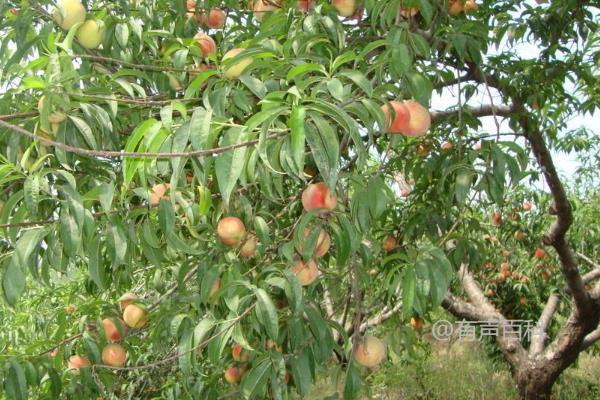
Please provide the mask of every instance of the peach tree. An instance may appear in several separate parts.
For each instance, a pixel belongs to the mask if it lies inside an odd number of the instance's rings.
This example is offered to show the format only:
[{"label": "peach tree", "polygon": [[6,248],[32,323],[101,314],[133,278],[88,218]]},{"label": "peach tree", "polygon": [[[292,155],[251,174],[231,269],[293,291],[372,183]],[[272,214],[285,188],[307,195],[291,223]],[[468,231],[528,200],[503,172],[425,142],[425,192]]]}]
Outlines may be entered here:
[{"label": "peach tree", "polygon": [[[594,2],[571,0],[545,2],[449,0],[253,0],[154,0],[150,1],[0,0],[0,145],[0,271],[4,303],[0,309],[0,379],[6,398],[165,398],[169,399],[280,398],[307,394],[316,380],[327,375],[340,384],[340,397],[356,398],[370,371],[402,355],[425,319],[441,306],[460,319],[497,322],[502,332],[495,344],[509,363],[522,399],[547,399],[559,374],[600,337],[600,288],[593,283],[600,275],[596,250],[580,225],[572,240],[567,234],[573,222],[572,201],[555,167],[552,150],[578,140],[567,124],[572,115],[594,114],[598,103],[598,35]],[[538,320],[531,342],[516,339],[508,320],[521,315]]]}]

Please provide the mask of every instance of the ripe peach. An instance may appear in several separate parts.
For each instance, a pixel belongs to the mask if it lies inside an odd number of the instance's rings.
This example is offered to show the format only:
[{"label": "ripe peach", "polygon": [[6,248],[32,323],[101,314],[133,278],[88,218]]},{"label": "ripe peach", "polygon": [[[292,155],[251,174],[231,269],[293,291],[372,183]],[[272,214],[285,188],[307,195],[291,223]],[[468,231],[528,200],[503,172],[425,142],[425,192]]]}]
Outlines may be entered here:
[{"label": "ripe peach", "polygon": [[524,232],[519,230],[514,233],[514,239],[518,241],[522,241],[525,237],[526,236]]},{"label": "ripe peach", "polygon": [[170,88],[174,91],[178,91],[183,90],[183,86],[181,82],[174,76],[170,74],[168,74],[169,84]]},{"label": "ripe peach", "polygon": [[302,204],[305,210],[309,212],[318,213],[324,211],[333,211],[337,204],[337,197],[323,181],[315,184],[311,184],[306,187],[302,193],[301,198]]},{"label": "ripe peach", "polygon": [[356,345],[354,353],[354,359],[361,365],[369,368],[373,368],[380,364],[386,358],[386,347],[384,342],[378,338],[373,336],[367,335]]},{"label": "ripe peach", "polygon": [[95,49],[102,43],[103,37],[105,30],[105,23],[101,20],[87,20],[79,27],[76,33],[76,37],[78,41],[84,48],[89,49]]},{"label": "ripe peach", "polygon": [[502,225],[502,214],[499,212],[494,212],[491,217],[491,222],[494,226],[498,226]]},{"label": "ripe peach", "polygon": [[86,11],[80,0],[59,0],[57,6],[54,10],[52,15],[55,22],[64,30],[68,30],[77,23],[82,23],[85,21]]},{"label": "ripe peach", "polygon": [[186,0],[186,8],[188,12],[194,12],[196,9],[196,1],[194,0]]},{"label": "ripe peach", "polygon": [[121,340],[123,336],[127,333],[127,328],[124,321],[120,319],[115,320],[107,318],[102,321],[106,338],[110,341],[115,342]]},{"label": "ripe peach", "polygon": [[465,12],[468,12],[476,10],[478,7],[477,3],[473,0],[466,0],[463,8]]},{"label": "ripe peach", "polygon": [[499,277],[501,282],[503,281],[511,276],[511,272],[507,270],[504,270],[499,273]]},{"label": "ripe peach", "polygon": [[256,251],[257,245],[257,240],[256,236],[251,234],[246,239],[240,249],[240,255],[244,258],[249,258],[253,257]]},{"label": "ripe peach", "polygon": [[319,275],[319,271],[316,263],[312,260],[310,260],[306,263],[299,259],[294,262],[291,270],[297,277],[301,285],[305,286],[309,285],[315,281]]},{"label": "ripe peach", "polygon": [[356,11],[357,7],[356,0],[332,0],[332,4],[334,8],[336,8],[340,16],[346,17],[350,17],[354,15]]},{"label": "ripe peach", "polygon": [[[228,79],[235,79],[240,76],[243,72],[252,62],[252,57],[245,57],[237,62],[228,66],[224,71],[224,77]],[[246,49],[240,48],[235,48],[230,50],[224,55],[222,59],[223,61],[235,57]]]},{"label": "ripe peach", "polygon": [[539,259],[543,259],[546,258],[547,255],[544,249],[538,248],[537,248],[534,253],[534,257]]},{"label": "ripe peach", "polygon": [[67,365],[68,369],[77,369],[81,368],[88,367],[91,365],[89,359],[84,356],[74,355],[69,358],[68,361]]},{"label": "ripe peach", "polygon": [[106,365],[114,367],[123,367],[126,363],[127,357],[127,353],[125,349],[121,345],[117,344],[108,344],[103,348],[102,353],[102,362]]},{"label": "ripe peach", "polygon": [[523,296],[521,298],[520,296],[519,303],[522,305],[526,305],[527,303],[527,298]]},{"label": "ripe peach", "polygon": [[453,143],[446,141],[440,145],[440,148],[443,150],[449,150],[453,149],[454,146]]},{"label": "ripe peach", "polygon": [[213,29],[220,29],[224,27],[226,18],[226,15],[222,9],[214,8],[209,11],[207,16],[206,11],[200,12],[197,16],[197,21],[199,25],[207,27]]},{"label": "ripe peach", "polygon": [[450,0],[449,4],[448,5],[448,13],[451,15],[457,15],[463,12],[463,5],[462,5],[460,0]]},{"label": "ripe peach", "polygon": [[390,252],[395,249],[397,245],[397,241],[395,237],[393,236],[388,236],[384,239],[382,247],[385,252]]},{"label": "ripe peach", "polygon": [[482,143],[480,142],[478,142],[472,146],[472,149],[476,151],[480,151],[482,148]]},{"label": "ripe peach", "polygon": [[416,153],[419,157],[424,158],[428,156],[429,154],[429,146],[426,144],[421,143],[416,146]]},{"label": "ripe peach", "polygon": [[400,196],[404,198],[408,197],[411,194],[412,190],[407,188],[405,188],[400,191]]},{"label": "ripe peach", "polygon": [[230,366],[225,370],[224,374],[224,378],[228,383],[233,384],[239,382],[241,378],[241,370],[237,367]]},{"label": "ripe peach", "polygon": [[167,198],[166,193],[169,188],[170,188],[170,184],[166,183],[161,183],[163,184],[157,184],[152,187],[151,192],[149,199],[149,201],[150,205],[154,206],[159,204],[160,200]]},{"label": "ripe peach", "polygon": [[410,137],[416,137],[424,135],[429,128],[431,124],[431,117],[429,111],[419,103],[413,100],[409,100],[404,102],[404,103],[408,110],[410,115],[407,127],[403,134]]},{"label": "ripe peach", "polygon": [[249,355],[243,348],[240,344],[236,343],[235,342],[232,346],[231,350],[233,359],[238,362],[247,362],[249,359]]},{"label": "ripe peach", "polygon": [[274,350],[280,353],[284,352],[283,351],[283,348],[273,340],[271,339],[267,339],[265,342],[265,348],[268,350]]},{"label": "ripe peach", "polygon": [[217,48],[216,44],[212,37],[204,33],[200,32],[193,36],[197,43],[200,48],[202,55],[205,58],[212,54],[216,54]]},{"label": "ripe peach", "polygon": [[307,12],[313,7],[313,0],[298,0],[297,2],[297,6],[299,10],[306,13]]},{"label": "ripe peach", "polygon": [[118,299],[118,304],[121,309],[123,310],[130,304],[137,299],[136,295],[130,292],[128,292],[124,294]]},{"label": "ripe peach", "polygon": [[530,211],[532,208],[532,204],[530,202],[526,201],[524,203],[523,201],[522,207],[523,211]]},{"label": "ripe peach", "polygon": [[144,308],[139,305],[135,304],[129,304],[124,310],[123,315],[123,319],[126,325],[131,328],[138,329],[142,328],[148,321],[148,317],[147,312]]},{"label": "ripe peach", "polygon": [[417,15],[419,12],[419,8],[417,7],[402,7],[400,11],[400,13],[403,17],[408,18]]},{"label": "ripe peach", "polygon": [[242,240],[246,235],[246,229],[244,224],[239,218],[235,217],[226,217],[221,219],[218,223],[217,228],[217,234],[223,243],[228,246],[235,247],[239,246]]},{"label": "ripe peach", "polygon": [[[331,239],[329,234],[324,230],[320,229],[319,233],[315,247],[314,254],[315,257],[321,257],[328,253],[331,243]],[[304,232],[304,238],[308,238],[311,234],[311,228],[306,228]],[[300,252],[302,252],[304,247],[303,248],[303,243],[300,243],[299,248]]]},{"label": "ripe peach", "polygon": [[217,278],[213,283],[211,286],[209,293],[209,298],[212,298],[217,292],[221,287],[221,282],[220,278]]},{"label": "ripe peach", "polygon": [[413,329],[417,330],[421,330],[423,326],[423,320],[419,318],[413,317],[412,317],[410,321],[410,324]]},{"label": "ripe peach", "polygon": [[[386,122],[388,126],[387,133],[401,133],[407,129],[410,117],[410,113],[408,109],[403,102],[396,101],[392,101],[388,104],[384,104],[381,109],[384,114]],[[394,110],[393,121],[392,118],[392,114],[390,111],[390,107]]]},{"label": "ripe peach", "polygon": [[254,13],[254,17],[257,21],[261,22],[265,16],[272,12],[276,11],[280,9],[279,2],[275,0],[255,0],[253,9]]},{"label": "ripe peach", "polygon": [[500,266],[500,270],[503,271],[509,271],[511,266],[510,263],[506,262],[502,262]]}]

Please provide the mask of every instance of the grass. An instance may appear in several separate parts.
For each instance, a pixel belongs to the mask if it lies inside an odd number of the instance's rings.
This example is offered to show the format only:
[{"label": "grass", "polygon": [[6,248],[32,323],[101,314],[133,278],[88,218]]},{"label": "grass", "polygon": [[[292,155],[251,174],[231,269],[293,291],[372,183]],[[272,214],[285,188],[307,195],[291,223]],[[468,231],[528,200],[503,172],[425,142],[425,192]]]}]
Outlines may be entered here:
[{"label": "grass", "polygon": [[[369,387],[369,392],[361,394],[360,399],[386,400],[518,400],[517,392],[506,365],[492,362],[478,345],[473,343],[457,342],[451,346],[445,345],[432,345],[431,349],[418,351],[410,360],[400,360],[395,366],[391,363],[364,377]],[[554,387],[553,400],[600,400],[600,357],[584,353],[577,364],[566,371]],[[343,390],[342,383],[335,384],[335,372],[331,371],[326,378],[317,383],[307,398],[311,400],[324,399],[341,399]]]}]

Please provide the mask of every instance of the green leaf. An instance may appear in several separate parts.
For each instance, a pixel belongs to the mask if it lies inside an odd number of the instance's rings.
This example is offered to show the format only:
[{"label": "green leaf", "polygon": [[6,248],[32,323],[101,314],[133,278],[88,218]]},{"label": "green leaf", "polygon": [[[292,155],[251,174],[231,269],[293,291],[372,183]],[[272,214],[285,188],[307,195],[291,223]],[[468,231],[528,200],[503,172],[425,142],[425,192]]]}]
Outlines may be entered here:
[{"label": "green leaf", "polygon": [[276,309],[271,299],[264,289],[260,288],[256,288],[255,293],[257,299],[256,312],[258,319],[265,329],[270,338],[276,341],[278,340],[279,332],[278,318]]},{"label": "green leaf", "polygon": [[4,385],[7,398],[13,400],[24,400],[28,398],[28,394],[26,377],[23,369],[15,358],[10,358],[8,364],[9,366],[7,376],[6,374]]},{"label": "green leaf", "polygon": [[408,48],[404,43],[400,43],[393,46],[391,51],[391,55],[390,66],[397,76],[401,76],[409,71],[411,67],[413,62],[412,57]]},{"label": "green leaf", "polygon": [[[231,194],[236,185],[238,179],[243,171],[245,162],[245,157],[247,149],[245,146],[219,154],[216,158],[215,165],[217,179],[222,198],[227,207]],[[242,127],[233,127],[227,131],[222,140],[219,146],[224,146],[236,144],[242,142],[246,139],[246,130]]]},{"label": "green leaf", "polygon": [[429,0],[418,0],[419,11],[424,20],[426,21],[427,25],[431,22],[433,15],[433,9],[431,4]]},{"label": "green leaf", "polygon": [[261,100],[267,93],[267,89],[264,83],[260,80],[250,75],[241,75],[238,79],[255,95]]},{"label": "green leaf", "polygon": [[335,188],[338,176],[339,162],[339,144],[337,135],[327,120],[314,113],[310,113],[310,117],[317,129],[314,129],[311,125],[307,125],[306,138],[317,166],[325,181],[330,188]]},{"label": "green leaf", "polygon": [[332,78],[327,82],[327,86],[328,90],[330,93],[335,99],[339,101],[343,101],[344,99],[344,89],[342,84],[338,79],[334,78]]},{"label": "green leaf", "polygon": [[[48,231],[43,228],[39,228],[26,231],[16,243],[14,253],[9,262],[3,278],[3,289],[6,300],[9,305],[14,306],[14,305],[25,289],[25,270],[28,266],[35,250],[40,244],[43,238],[47,235]],[[33,262],[37,265],[37,261]]]},{"label": "green leaf", "polygon": [[202,150],[207,148],[207,143],[210,131],[212,116],[212,110],[206,110],[201,107],[197,107],[194,111],[191,117],[189,126],[190,134],[190,139],[193,150]]},{"label": "green leaf", "polygon": [[125,23],[118,23],[115,28],[115,36],[117,40],[117,41],[122,48],[127,48],[128,41],[129,35],[129,29],[127,24]]},{"label": "green leaf", "polygon": [[88,256],[88,272],[93,282],[97,285],[100,290],[105,290],[106,288],[107,278],[106,273],[101,261],[101,250],[100,246],[101,244],[101,240],[100,236],[96,236],[92,241],[90,245]]},{"label": "green leaf", "polygon": [[416,287],[416,275],[413,267],[406,269],[402,277],[402,301],[403,315],[405,319],[409,317],[413,314],[412,308],[414,303]]},{"label": "green leaf", "polygon": [[96,149],[98,148],[96,140],[89,125],[81,118],[75,116],[69,115],[69,118],[74,124],[82,135],[84,139],[88,146],[92,149]]},{"label": "green leaf", "polygon": [[[152,118],[143,122],[143,123],[137,126],[128,139],[124,150],[127,152],[135,152],[138,148],[138,146],[145,137],[155,135],[162,127],[162,122]],[[124,185],[129,185],[133,179],[138,168],[142,165],[143,161],[142,159],[130,158],[125,158],[123,162]]]},{"label": "green leaf", "polygon": [[244,378],[241,384],[241,390],[242,396],[246,399],[252,398],[259,394],[259,391],[264,391],[266,388],[266,381],[271,372],[272,365],[270,359],[265,359],[260,361],[257,365],[250,370]]},{"label": "green leaf", "polygon": [[294,79],[299,76],[309,73],[314,72],[318,72],[323,75],[327,75],[325,69],[322,65],[318,64],[304,63],[306,64],[301,64],[291,68],[288,72],[287,76],[287,80],[290,81]]},{"label": "green leaf", "polygon": [[4,296],[6,300],[9,305],[14,306],[19,298],[23,292],[25,288],[25,277],[24,270],[18,265],[13,262],[9,262],[4,274],[3,279],[3,290]]},{"label": "green leaf", "polygon": [[292,156],[299,175],[302,176],[304,168],[304,162],[306,141],[305,124],[306,112],[304,106],[296,106],[292,108],[290,119],[291,140],[290,140]]},{"label": "green leaf", "polygon": [[456,173],[455,188],[455,196],[456,200],[460,205],[464,205],[468,197],[470,190],[474,174],[474,172],[470,170],[462,170]]},{"label": "green leaf", "polygon": [[291,358],[290,363],[294,383],[298,391],[301,396],[305,396],[309,392],[313,382],[312,377],[312,372],[311,372],[309,355],[308,351],[303,351],[300,355],[295,357]]},{"label": "green leaf", "polygon": [[412,73],[408,75],[408,77],[410,90],[413,97],[415,99],[420,103],[424,105],[428,105],[430,101],[433,89],[433,85],[428,78],[418,73]]},{"label": "green leaf", "polygon": [[365,76],[361,71],[355,70],[354,71],[350,70],[345,70],[338,73],[339,76],[342,76],[347,78],[354,82],[368,97],[371,97],[373,93],[373,88],[371,83]]},{"label": "green leaf", "polygon": [[358,395],[359,390],[362,384],[362,381],[360,376],[360,372],[356,366],[354,362],[350,362],[347,369],[345,382],[344,389],[344,400],[350,400],[356,398]]}]

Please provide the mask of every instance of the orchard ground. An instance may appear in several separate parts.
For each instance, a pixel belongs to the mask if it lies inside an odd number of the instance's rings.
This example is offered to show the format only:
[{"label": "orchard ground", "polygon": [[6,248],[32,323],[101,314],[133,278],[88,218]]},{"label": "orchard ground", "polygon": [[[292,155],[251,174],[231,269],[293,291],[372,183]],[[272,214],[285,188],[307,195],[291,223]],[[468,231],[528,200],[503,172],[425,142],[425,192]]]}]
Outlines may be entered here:
[{"label": "orchard ground", "polygon": [[[369,393],[363,393],[361,399],[396,400],[518,400],[518,393],[511,379],[508,365],[499,359],[491,358],[483,345],[478,342],[459,338],[444,342],[436,340],[431,336],[431,325],[424,325],[421,337],[422,341],[413,347],[412,359],[392,357],[390,362],[369,374],[365,374],[364,378],[371,389]],[[595,400],[600,398],[600,357],[592,352],[586,352],[581,355],[578,363],[568,369],[554,387],[552,400]],[[339,380],[336,392],[335,374],[336,370],[333,366],[330,371],[321,375],[328,378],[318,381],[306,400],[338,399],[343,392],[343,381]],[[439,319],[452,319],[447,315],[441,315]]]}]

